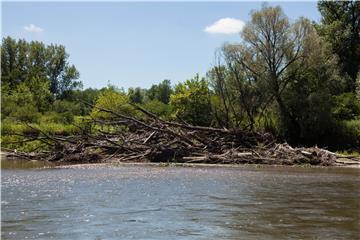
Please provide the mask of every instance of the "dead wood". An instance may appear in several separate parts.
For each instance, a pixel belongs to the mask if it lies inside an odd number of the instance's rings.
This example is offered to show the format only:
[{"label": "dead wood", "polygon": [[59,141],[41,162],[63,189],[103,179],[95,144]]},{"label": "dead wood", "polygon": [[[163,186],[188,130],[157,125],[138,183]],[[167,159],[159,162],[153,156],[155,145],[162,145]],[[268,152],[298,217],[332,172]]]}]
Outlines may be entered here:
[{"label": "dead wood", "polygon": [[[72,136],[57,136],[46,133],[28,124],[28,127],[38,134],[23,135],[25,141],[31,141],[38,140],[46,142],[52,149],[48,152],[32,153],[31,155],[20,153],[26,158],[31,159],[35,157],[49,161],[76,162],[138,161],[166,162],[171,161],[188,163],[263,164],[278,164],[283,165],[306,164],[330,166],[345,162],[337,159],[352,159],[351,163],[360,161],[357,157],[340,155],[317,147],[307,148],[294,148],[285,143],[276,143],[276,139],[268,133],[257,132],[240,129],[230,129],[198,126],[194,126],[189,124],[169,121],[163,119],[137,105],[133,105],[136,110],[142,113],[143,117],[129,116],[112,110],[94,106],[86,103],[94,108],[112,115],[111,121],[104,119],[93,119],[85,123],[93,125],[89,128],[78,126],[82,133]],[[112,130],[94,128],[100,124],[110,126]]]}]

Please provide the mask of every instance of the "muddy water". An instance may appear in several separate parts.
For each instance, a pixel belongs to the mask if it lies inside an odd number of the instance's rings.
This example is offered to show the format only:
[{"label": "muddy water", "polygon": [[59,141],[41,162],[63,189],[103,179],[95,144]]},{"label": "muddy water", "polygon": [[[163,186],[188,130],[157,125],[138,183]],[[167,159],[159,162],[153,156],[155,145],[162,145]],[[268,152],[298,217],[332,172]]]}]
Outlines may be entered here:
[{"label": "muddy water", "polygon": [[251,167],[229,168],[200,168],[132,166],[101,166],[85,167],[69,168],[71,169],[2,169],[2,239],[231,239],[360,239],[360,169],[310,168],[257,168]]}]

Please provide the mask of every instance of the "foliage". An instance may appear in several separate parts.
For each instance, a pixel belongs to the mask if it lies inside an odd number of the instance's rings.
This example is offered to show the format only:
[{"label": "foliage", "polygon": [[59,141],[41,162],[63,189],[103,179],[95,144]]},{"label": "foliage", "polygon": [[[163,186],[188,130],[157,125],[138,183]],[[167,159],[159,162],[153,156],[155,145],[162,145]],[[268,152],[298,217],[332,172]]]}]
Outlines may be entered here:
[{"label": "foliage", "polygon": [[[288,88],[284,90],[284,102],[287,106],[292,117],[292,120],[283,116],[281,124],[281,130],[282,134],[288,142],[295,144],[304,144],[313,145],[321,142],[334,127],[335,123],[331,110],[334,105],[332,94],[337,91],[335,85],[341,84],[341,80],[339,76],[336,59],[329,51],[328,45],[320,38],[313,29],[304,40],[305,57],[301,63],[301,69],[297,66],[289,68],[288,74],[293,77],[293,81],[289,83]],[[294,122],[298,127],[294,128]]]},{"label": "foliage", "polygon": [[172,106],[168,104],[166,104],[157,100],[152,100],[147,102],[142,105],[145,109],[163,119],[167,120],[171,120],[172,118]]},{"label": "foliage", "polygon": [[144,90],[140,89],[142,88],[136,87],[138,88],[133,89],[135,88],[129,88],[128,91],[128,95],[130,102],[135,103],[143,103],[145,94]]},{"label": "foliage", "polygon": [[150,89],[147,90],[146,95],[149,100],[157,100],[163,103],[168,104],[170,100],[170,97],[173,92],[173,90],[171,86],[171,81],[169,80],[165,80],[163,81],[157,85],[152,85]]},{"label": "foliage", "polygon": [[356,98],[359,103],[360,101],[360,72],[359,72],[357,77],[356,84]]},{"label": "foliage", "polygon": [[22,152],[34,152],[48,150],[49,146],[46,144],[42,142],[37,140],[35,141],[23,142],[24,138],[20,136],[8,135],[6,135],[1,137],[1,143],[3,147],[10,149],[15,149]]},{"label": "foliage", "polygon": [[101,90],[90,88],[88,88],[84,90],[75,90],[67,91],[64,95],[64,99],[68,101],[72,102],[78,105],[79,105],[79,111],[77,115],[87,115],[91,112],[92,108],[89,104],[95,104],[96,101],[101,92]]},{"label": "foliage", "polygon": [[348,120],[339,122],[337,127],[334,132],[335,132],[334,136],[329,136],[333,138],[327,138],[329,139],[326,145],[336,150],[344,150],[344,149],[352,151],[360,151],[360,119],[356,119],[358,120]]},{"label": "foliage", "polygon": [[31,105],[26,105],[28,106],[17,107],[14,111],[13,110],[9,116],[9,119],[12,119],[24,122],[28,122],[37,123],[41,115],[36,109],[35,107]]},{"label": "foliage", "polygon": [[[29,124],[32,126],[37,129],[39,129],[44,132],[53,134],[58,135],[67,135],[76,134],[80,132],[80,129],[73,125],[69,124],[58,123],[48,122],[41,122],[39,123],[35,123]],[[14,133],[21,134],[31,133],[34,134],[39,134],[36,130],[31,128],[24,124],[25,123],[11,121],[10,119],[7,119],[2,122],[1,129],[2,134],[6,135]]]},{"label": "foliage", "polygon": [[103,108],[111,110],[115,112],[123,114],[130,115],[134,114],[135,112],[134,108],[129,104],[129,97],[124,93],[115,91],[112,89],[109,89],[105,90],[100,94],[90,115],[95,118],[99,118],[104,119],[112,118],[113,115],[102,111],[98,108]]},{"label": "foliage", "polygon": [[322,17],[321,22],[318,26],[319,33],[323,36],[330,45],[333,51],[340,59],[340,66],[343,73],[347,74],[350,78],[347,82],[344,92],[354,92],[355,88],[355,81],[360,68],[360,20],[359,22],[360,14],[360,2],[351,0],[349,1],[326,1],[322,0],[317,4]]},{"label": "foliage", "polygon": [[[1,111],[2,119],[9,117],[23,121],[32,122],[37,122],[40,114],[35,106],[35,102],[32,94],[29,88],[26,84],[22,83],[22,84],[17,85],[13,91],[4,91],[1,96],[2,106]],[[2,85],[2,90],[7,87]]]},{"label": "foliage", "polygon": [[208,82],[203,78],[200,79],[198,74],[193,79],[187,80],[183,83],[180,83],[176,85],[174,94],[170,96],[170,103],[173,107],[176,115],[181,119],[191,124],[200,125],[210,125],[212,119],[211,115],[210,94],[208,86]]},{"label": "foliage", "polygon": [[53,45],[45,46],[44,43],[36,41],[28,42],[24,40],[16,40],[9,37],[3,39],[1,50],[1,80],[2,84],[8,84],[11,89],[15,88],[18,84],[25,83],[29,81],[36,81],[38,85],[45,85],[55,98],[60,97],[64,92],[81,86],[81,82],[75,80],[79,78],[79,74],[74,65],[69,64],[68,59],[69,55],[65,52],[65,47],[60,45]]},{"label": "foliage", "polygon": [[360,116],[360,101],[355,97],[357,96],[353,93],[349,92],[348,93],[344,93],[340,95],[334,97],[335,102],[335,106],[332,111],[335,118],[339,120],[349,120],[354,119],[358,116]]}]

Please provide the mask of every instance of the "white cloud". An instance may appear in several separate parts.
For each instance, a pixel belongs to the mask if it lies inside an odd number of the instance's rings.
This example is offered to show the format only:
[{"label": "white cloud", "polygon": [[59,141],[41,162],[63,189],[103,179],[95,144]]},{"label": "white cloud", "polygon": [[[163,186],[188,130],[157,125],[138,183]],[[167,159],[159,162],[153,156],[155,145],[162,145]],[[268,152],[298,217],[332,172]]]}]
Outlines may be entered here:
[{"label": "white cloud", "polygon": [[45,30],[40,27],[33,24],[31,24],[27,26],[24,26],[24,29],[28,32],[35,33],[39,33],[44,31]]},{"label": "white cloud", "polygon": [[232,34],[241,32],[245,24],[242,20],[240,20],[232,18],[222,18],[220,19],[211,25],[206,27],[204,30],[205,32],[213,34]]}]

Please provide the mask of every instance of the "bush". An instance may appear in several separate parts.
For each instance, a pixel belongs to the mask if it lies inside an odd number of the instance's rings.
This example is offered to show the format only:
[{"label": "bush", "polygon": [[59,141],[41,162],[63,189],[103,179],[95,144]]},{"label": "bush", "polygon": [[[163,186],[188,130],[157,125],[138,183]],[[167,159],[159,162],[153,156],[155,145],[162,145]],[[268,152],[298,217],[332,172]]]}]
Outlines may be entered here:
[{"label": "bush", "polygon": [[23,138],[24,137],[11,135],[1,136],[1,142],[2,146],[11,149],[15,149],[22,152],[32,152],[41,151],[49,149],[48,145],[40,141],[33,141],[29,142],[23,141],[25,139]]},{"label": "bush", "polygon": [[338,96],[334,96],[335,106],[332,110],[333,113],[336,119],[341,120],[349,120],[354,119],[358,116],[360,115],[360,103],[359,99],[356,98],[356,94],[355,93],[347,92],[349,93],[344,93]]},{"label": "bush", "polygon": [[26,122],[38,123],[41,116],[36,107],[32,105],[28,105],[24,106],[19,106],[15,108],[14,109],[10,114],[9,117],[19,121]]},{"label": "bush", "polygon": [[16,123],[13,119],[9,118],[6,118],[6,119],[2,121],[1,126],[1,134],[2,136],[14,133],[21,133],[21,134],[25,132],[28,128],[25,124]]},{"label": "bush", "polygon": [[355,120],[349,120],[338,122],[336,126],[326,135],[326,138],[324,138],[322,146],[327,147],[332,150],[337,151],[341,150],[342,151],[346,150],[349,151],[360,151],[360,119]]},{"label": "bush", "polygon": [[57,123],[47,123],[49,124],[34,125],[34,127],[35,127],[42,130],[44,132],[49,134],[58,135],[74,135],[80,133],[81,131],[79,128],[73,125]]},{"label": "bush", "polygon": [[152,100],[148,102],[147,102],[142,105],[143,107],[144,108],[152,113],[153,113],[159,117],[160,117],[167,120],[171,120],[172,108],[171,106],[162,102],[158,100]]},{"label": "bush", "polygon": [[106,119],[113,118],[114,116],[113,114],[107,113],[99,110],[98,108],[103,108],[111,110],[115,112],[127,115],[135,115],[136,112],[134,108],[129,104],[129,100],[128,96],[124,93],[117,92],[111,89],[107,89],[101,93],[95,104],[95,108],[93,108],[91,113],[90,115],[95,118]]},{"label": "bush", "polygon": [[42,123],[46,124],[51,123],[59,123],[70,124],[74,122],[74,117],[72,113],[68,112],[59,113],[51,111],[52,112],[47,112],[43,115],[41,117],[39,122]]},{"label": "bush", "polygon": [[80,104],[76,102],[73,102],[65,100],[57,100],[53,103],[52,108],[52,110],[59,113],[69,112],[73,114],[74,115],[78,114],[80,111]]},{"label": "bush", "polygon": [[197,74],[193,79],[187,80],[183,83],[179,83],[175,88],[175,93],[171,95],[170,99],[170,103],[174,109],[177,116],[189,123],[196,125],[209,126],[212,121],[212,113],[208,83],[203,77],[201,80]]}]

